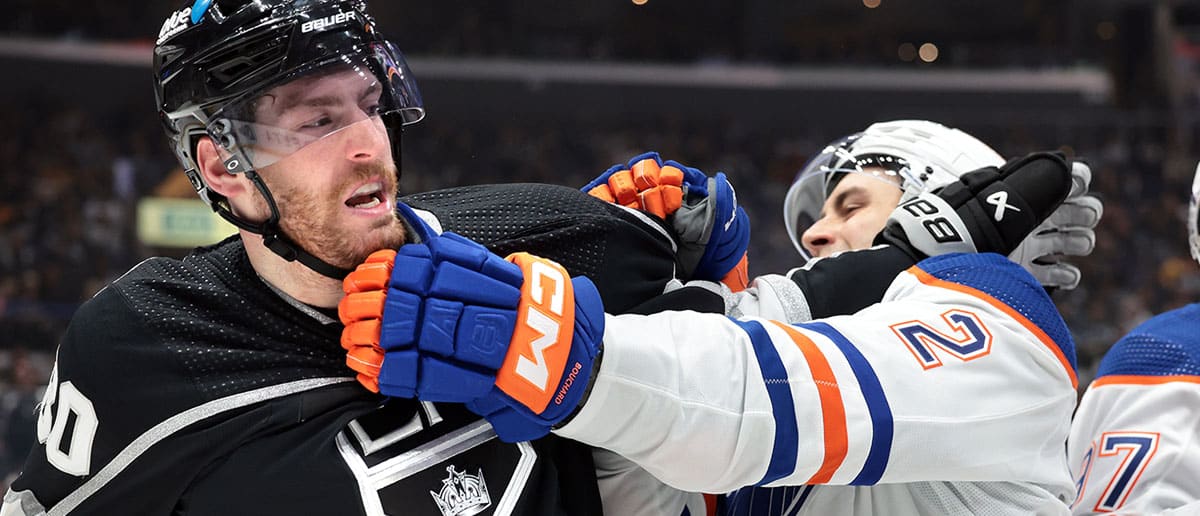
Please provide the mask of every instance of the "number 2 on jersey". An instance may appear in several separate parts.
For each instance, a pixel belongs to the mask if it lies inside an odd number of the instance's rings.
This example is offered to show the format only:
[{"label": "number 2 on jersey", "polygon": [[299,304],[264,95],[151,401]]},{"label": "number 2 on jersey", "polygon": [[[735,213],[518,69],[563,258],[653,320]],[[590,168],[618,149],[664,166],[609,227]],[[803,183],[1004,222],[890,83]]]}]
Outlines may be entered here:
[{"label": "number 2 on jersey", "polygon": [[[938,349],[963,361],[971,361],[990,354],[993,339],[992,335],[978,315],[965,310],[956,309],[945,312],[941,316],[944,324],[934,325],[916,320],[890,325],[892,330],[904,343],[925,370],[936,368],[943,365]],[[951,333],[944,333],[938,327],[948,327]]]}]

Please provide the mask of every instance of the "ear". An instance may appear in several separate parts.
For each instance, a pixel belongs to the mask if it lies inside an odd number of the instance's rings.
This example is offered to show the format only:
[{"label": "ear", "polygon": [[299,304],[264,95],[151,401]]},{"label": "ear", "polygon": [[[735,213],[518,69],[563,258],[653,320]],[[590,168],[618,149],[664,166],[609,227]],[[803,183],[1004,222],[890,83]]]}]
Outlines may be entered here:
[{"label": "ear", "polygon": [[228,172],[212,139],[206,136],[201,138],[197,144],[195,155],[195,159],[202,177],[209,188],[233,202],[233,199],[240,197],[246,193],[247,189],[252,187],[243,175],[232,174]]}]

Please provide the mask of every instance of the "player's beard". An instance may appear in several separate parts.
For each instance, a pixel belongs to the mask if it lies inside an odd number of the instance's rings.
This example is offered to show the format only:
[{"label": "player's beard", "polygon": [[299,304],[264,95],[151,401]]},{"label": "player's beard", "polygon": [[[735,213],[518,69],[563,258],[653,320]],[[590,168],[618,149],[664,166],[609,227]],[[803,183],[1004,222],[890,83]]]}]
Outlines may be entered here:
[{"label": "player's beard", "polygon": [[340,197],[351,186],[376,177],[382,178],[383,194],[391,199],[394,207],[396,202],[397,176],[394,163],[386,162],[356,166],[346,178],[329,191],[317,192],[298,187],[271,189],[281,213],[280,227],[284,233],[306,251],[329,264],[345,269],[352,269],[364,261],[370,253],[383,249],[396,249],[405,243],[406,229],[394,210],[388,217],[375,220],[366,230],[346,224],[344,199]]}]

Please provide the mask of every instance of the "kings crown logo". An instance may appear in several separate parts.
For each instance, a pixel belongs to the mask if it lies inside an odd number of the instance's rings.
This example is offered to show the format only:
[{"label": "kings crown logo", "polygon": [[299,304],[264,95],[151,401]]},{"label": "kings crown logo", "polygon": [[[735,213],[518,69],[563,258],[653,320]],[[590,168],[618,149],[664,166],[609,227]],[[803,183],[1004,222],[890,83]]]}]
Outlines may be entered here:
[{"label": "kings crown logo", "polygon": [[447,469],[449,477],[443,480],[442,489],[438,492],[429,492],[438,506],[443,516],[471,516],[479,513],[490,507],[491,501],[481,468],[476,475],[470,475],[466,471],[458,472],[452,464]]}]

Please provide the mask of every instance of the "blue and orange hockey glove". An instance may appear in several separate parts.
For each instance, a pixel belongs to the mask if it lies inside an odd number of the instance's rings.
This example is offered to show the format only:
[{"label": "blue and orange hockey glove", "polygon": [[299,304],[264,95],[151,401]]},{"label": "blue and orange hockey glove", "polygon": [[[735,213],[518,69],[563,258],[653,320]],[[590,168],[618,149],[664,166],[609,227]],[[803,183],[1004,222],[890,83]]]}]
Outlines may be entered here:
[{"label": "blue and orange hockey glove", "polygon": [[650,213],[670,222],[680,238],[679,259],[683,278],[725,282],[734,291],[743,290],[748,280],[746,254],[750,236],[750,222],[743,209],[737,205],[736,193],[724,173],[719,172],[713,177],[709,177],[699,170],[673,161],[664,162],[657,152],[648,152],[632,158],[626,165],[614,165],[584,187],[583,191],[602,200]]},{"label": "blue and orange hockey glove", "polygon": [[489,420],[502,440],[513,442],[539,438],[568,417],[584,398],[602,342],[604,326],[603,304],[594,285],[586,277],[571,278],[559,264],[522,252],[503,259],[476,243],[448,232],[424,243],[404,245],[397,251],[377,251],[344,280],[345,296],[339,306],[339,315],[345,325],[340,344],[347,350],[347,365],[358,373],[358,381],[369,389],[390,396],[416,398],[427,401],[467,403],[467,407]]}]

